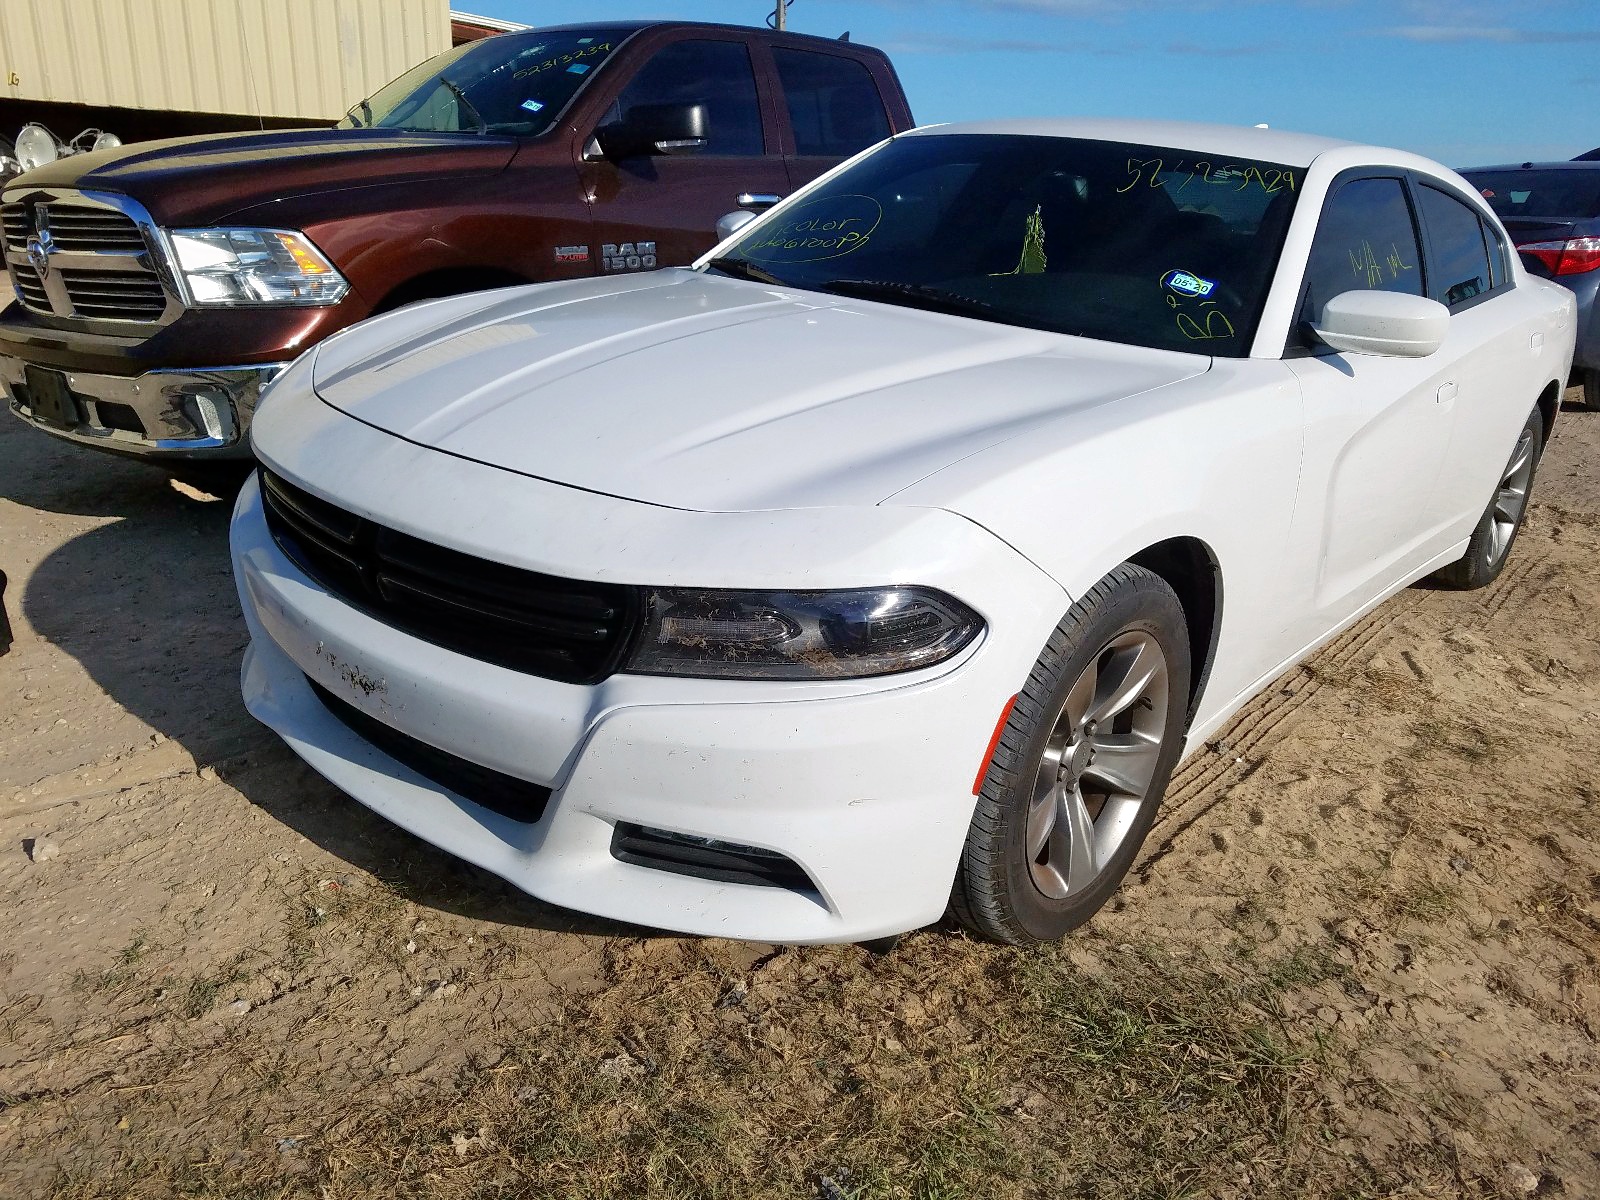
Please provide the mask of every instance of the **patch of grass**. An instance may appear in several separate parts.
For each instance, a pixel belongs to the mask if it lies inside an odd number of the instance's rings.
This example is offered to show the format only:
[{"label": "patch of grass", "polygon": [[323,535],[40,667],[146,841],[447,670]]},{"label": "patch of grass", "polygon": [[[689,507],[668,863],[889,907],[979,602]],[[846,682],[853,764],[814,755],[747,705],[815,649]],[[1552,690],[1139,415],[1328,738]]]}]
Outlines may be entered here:
[{"label": "patch of grass", "polygon": [[[966,1200],[970,1197],[1100,1196],[1114,1179],[1116,1195],[1134,1200],[1212,1195],[1243,1188],[1242,1165],[1293,1195],[1319,1171],[1318,1194],[1331,1194],[1316,1137],[1323,1053],[1315,1036],[1298,1034],[1282,1015],[1281,990],[1322,979],[1334,968],[1313,948],[1251,965],[1226,954],[1207,962],[1170,960],[1153,949],[1109,946],[1090,936],[1062,949],[1015,953],[940,935],[916,938],[882,959],[848,946],[781,951],[752,970],[728,967],[717,944],[689,943],[665,993],[660,962],[637,966],[624,939],[613,944],[609,985],[509,1041],[505,1057],[461,1071],[453,1083],[386,1107],[359,1105],[326,1115],[294,1173],[252,1158],[253,1175],[186,1180],[192,1194],[650,1197],[824,1197],[828,1200]],[[216,976],[192,984],[196,1005],[220,999]]]},{"label": "patch of grass", "polygon": [[236,955],[217,972],[210,974],[198,974],[191,977],[181,997],[180,1010],[183,1016],[190,1019],[198,1018],[211,1010],[222,993],[249,978],[249,973],[244,968],[244,964],[255,955],[246,950]]},{"label": "patch of grass", "polygon": [[136,936],[130,944],[118,952],[114,963],[111,967],[95,972],[80,969],[74,974],[71,989],[82,996],[118,990],[134,978],[134,967],[144,956],[147,949],[146,935],[141,934]]},{"label": "patch of grass", "polygon": [[1413,721],[1410,728],[1419,749],[1439,751],[1472,763],[1484,762],[1496,754],[1497,746],[1488,733],[1474,723],[1429,716]]}]

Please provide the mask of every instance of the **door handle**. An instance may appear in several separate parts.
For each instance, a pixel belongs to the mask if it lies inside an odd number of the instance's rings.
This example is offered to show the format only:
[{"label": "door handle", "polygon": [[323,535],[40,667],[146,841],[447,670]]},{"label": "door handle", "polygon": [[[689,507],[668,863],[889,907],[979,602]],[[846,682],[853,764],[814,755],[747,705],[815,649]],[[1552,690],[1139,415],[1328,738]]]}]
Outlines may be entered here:
[{"label": "door handle", "polygon": [[736,198],[736,203],[740,208],[753,209],[759,209],[771,207],[779,203],[783,199],[782,195],[771,193],[762,193],[742,192]]},{"label": "door handle", "polygon": [[1437,402],[1441,404],[1447,404],[1453,401],[1458,393],[1458,386],[1456,382],[1450,380],[1439,387],[1436,397]]}]

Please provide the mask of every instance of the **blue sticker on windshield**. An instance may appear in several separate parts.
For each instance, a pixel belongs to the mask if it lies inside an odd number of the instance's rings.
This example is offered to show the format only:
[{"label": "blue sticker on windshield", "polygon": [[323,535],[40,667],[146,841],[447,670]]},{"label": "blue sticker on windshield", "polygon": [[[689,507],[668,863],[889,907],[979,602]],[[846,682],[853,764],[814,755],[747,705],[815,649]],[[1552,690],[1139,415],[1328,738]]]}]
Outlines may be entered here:
[{"label": "blue sticker on windshield", "polygon": [[587,37],[578,39],[578,44],[583,45],[590,44],[594,39],[590,37]]},{"label": "blue sticker on windshield", "polygon": [[1167,273],[1162,280],[1162,286],[1186,296],[1200,297],[1209,296],[1216,286],[1215,281],[1204,279],[1184,270],[1174,270]]},{"label": "blue sticker on windshield", "polygon": [[568,67],[569,73],[583,74],[587,72],[590,68],[589,64],[575,63]]},{"label": "blue sticker on windshield", "polygon": [[520,107],[528,111],[536,113],[542,110],[544,106],[541,102],[533,99],[529,99],[522,102]]}]

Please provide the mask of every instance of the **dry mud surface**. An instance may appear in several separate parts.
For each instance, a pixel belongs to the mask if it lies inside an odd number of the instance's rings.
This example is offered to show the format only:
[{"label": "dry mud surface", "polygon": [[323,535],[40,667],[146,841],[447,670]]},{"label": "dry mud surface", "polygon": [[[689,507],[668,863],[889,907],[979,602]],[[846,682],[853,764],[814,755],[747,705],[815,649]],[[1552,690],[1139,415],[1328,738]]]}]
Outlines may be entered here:
[{"label": "dry mud surface", "polygon": [[0,560],[18,640],[0,675],[0,1196],[147,1196],[1600,1196],[1600,847],[1600,417],[1567,408],[1542,466],[1531,517],[1504,578],[1479,594],[1409,589],[1279,684],[1183,767],[1140,863],[1112,907],[1062,950],[1020,955],[934,928],[877,957],[855,947],[785,949],[665,936],[554,911],[388,826],[316,777],[242,712],[235,681],[244,638],[225,557],[227,503],[196,500],[141,466],[69,450],[7,418],[0,420]]}]

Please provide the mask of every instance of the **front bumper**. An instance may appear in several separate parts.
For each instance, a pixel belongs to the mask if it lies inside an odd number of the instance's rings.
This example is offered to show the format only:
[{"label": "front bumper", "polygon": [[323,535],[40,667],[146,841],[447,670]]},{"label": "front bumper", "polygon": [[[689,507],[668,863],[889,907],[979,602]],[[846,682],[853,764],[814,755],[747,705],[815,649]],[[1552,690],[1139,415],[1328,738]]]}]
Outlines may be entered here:
[{"label": "front bumper", "polygon": [[78,413],[67,427],[47,423],[36,410],[27,381],[28,364],[18,357],[0,356],[0,384],[13,414],[49,434],[110,451],[174,459],[249,457],[248,425],[263,387],[287,366],[287,362],[201,369],[153,370],[130,376],[64,371]]},{"label": "front bumper", "polygon": [[[900,677],[793,685],[617,675],[593,687],[558,683],[471,659],[400,633],[320,589],[278,549],[265,525],[255,481],[239,497],[232,533],[234,566],[251,641],[241,679],[247,707],[332,783],[396,824],[549,902],[619,920],[698,934],[794,943],[861,941],[930,924],[943,914],[974,802],[972,786],[1000,709],[1019,686],[1067,601],[1058,588],[1021,559],[996,555],[983,572],[1024,617],[996,626],[949,664]],[[311,683],[416,741],[552,789],[540,819],[520,822],[480,806],[391,758],[331,714]],[[618,822],[779,853],[803,870],[809,888],[721,882],[620,860],[611,852]],[[486,471],[451,460],[449,471]]]}]

